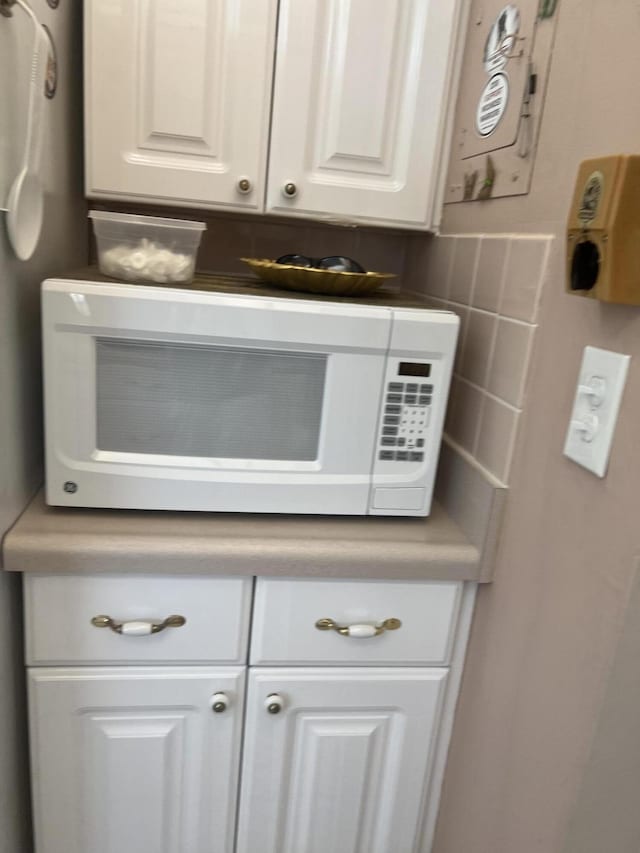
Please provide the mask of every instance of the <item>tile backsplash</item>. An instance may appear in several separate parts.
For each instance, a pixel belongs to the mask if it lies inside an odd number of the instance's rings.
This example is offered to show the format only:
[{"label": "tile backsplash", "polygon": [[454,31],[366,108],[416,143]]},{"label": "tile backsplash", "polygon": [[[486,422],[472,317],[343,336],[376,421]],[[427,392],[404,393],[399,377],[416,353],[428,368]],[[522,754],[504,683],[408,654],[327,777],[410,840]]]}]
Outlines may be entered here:
[{"label": "tile backsplash", "polygon": [[525,402],[528,375],[535,339],[539,306],[546,274],[551,237],[522,235],[454,235],[429,238],[421,234],[407,239],[403,284],[405,289],[425,293],[434,307],[455,311],[461,319],[460,336],[445,430],[447,435],[503,483],[507,484],[520,416]]}]

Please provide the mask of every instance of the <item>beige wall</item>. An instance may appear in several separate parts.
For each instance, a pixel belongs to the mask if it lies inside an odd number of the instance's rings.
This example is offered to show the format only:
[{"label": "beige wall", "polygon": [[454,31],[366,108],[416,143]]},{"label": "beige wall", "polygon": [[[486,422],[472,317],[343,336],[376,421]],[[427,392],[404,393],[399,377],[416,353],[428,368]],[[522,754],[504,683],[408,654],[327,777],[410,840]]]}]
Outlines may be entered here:
[{"label": "beige wall", "polygon": [[638,784],[640,777],[640,738],[637,733],[640,705],[640,668],[638,664],[640,645],[640,582],[637,576],[625,620],[623,635],[615,655],[591,752],[581,785],[578,800],[572,814],[567,839],[563,853],[601,853],[606,850],[614,853],[640,850],[640,817],[638,813]]},{"label": "beige wall", "polygon": [[[45,230],[35,257],[25,265],[15,259],[6,238],[4,222],[0,223],[0,538],[21,511],[42,478],[39,334],[39,282],[48,275],[86,261],[86,223],[81,181],[80,91],[81,67],[79,47],[81,11],[81,0],[67,0],[54,12],[44,0],[35,0],[32,4],[42,22],[47,24],[54,35],[60,64],[60,87],[55,99],[46,104],[47,132],[43,167],[46,185]],[[0,573],[0,812],[0,853],[26,853],[30,848],[30,840],[24,684],[21,642],[21,607],[19,578]],[[11,182],[19,167],[24,134],[26,92],[33,33],[24,14],[17,8],[12,19],[0,18],[0,78],[3,84],[0,99],[0,202],[4,202]]]},{"label": "beige wall", "polygon": [[[481,589],[451,750],[434,853],[636,853],[640,847],[640,810],[628,801],[613,809],[624,783],[636,790],[640,779],[640,756],[636,748],[624,750],[625,739],[636,744],[640,705],[637,678],[627,678],[629,666],[638,666],[637,596],[630,600],[640,548],[637,501],[640,478],[640,310],[579,299],[563,293],[563,229],[578,162],[586,157],[639,150],[640,4],[626,0],[560,0],[557,36],[531,195],[524,197],[446,207],[443,232],[451,234],[516,232],[556,234],[550,272],[544,292],[529,390],[515,452],[508,505],[494,584]],[[562,449],[582,351],[587,343],[633,356],[607,477],[602,481],[564,458]]]}]

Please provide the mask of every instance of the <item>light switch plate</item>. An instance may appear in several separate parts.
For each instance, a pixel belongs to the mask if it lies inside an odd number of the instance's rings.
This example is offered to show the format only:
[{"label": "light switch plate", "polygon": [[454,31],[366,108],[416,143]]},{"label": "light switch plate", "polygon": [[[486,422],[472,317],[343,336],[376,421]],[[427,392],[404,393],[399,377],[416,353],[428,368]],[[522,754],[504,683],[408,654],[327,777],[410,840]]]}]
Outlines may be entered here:
[{"label": "light switch plate", "polygon": [[629,366],[630,356],[587,346],[584,351],[573,408],[565,442],[564,455],[601,477],[605,477],[614,432]]}]

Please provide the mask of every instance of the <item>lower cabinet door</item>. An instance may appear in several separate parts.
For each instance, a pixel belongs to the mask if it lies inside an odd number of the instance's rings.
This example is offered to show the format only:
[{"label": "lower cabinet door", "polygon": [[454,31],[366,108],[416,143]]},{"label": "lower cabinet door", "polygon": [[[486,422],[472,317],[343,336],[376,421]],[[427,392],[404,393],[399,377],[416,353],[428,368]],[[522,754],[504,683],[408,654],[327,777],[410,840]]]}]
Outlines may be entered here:
[{"label": "lower cabinet door", "polygon": [[[83,668],[29,669],[29,688],[34,818],[37,853],[229,853],[233,852],[245,674],[242,668],[167,667],[145,668]],[[211,698],[218,693],[217,703],[214,711]]]},{"label": "lower cabinet door", "polygon": [[417,848],[424,803],[430,781],[435,740],[448,670],[419,668],[325,668],[267,669],[251,671],[248,694],[237,853],[413,853]]}]

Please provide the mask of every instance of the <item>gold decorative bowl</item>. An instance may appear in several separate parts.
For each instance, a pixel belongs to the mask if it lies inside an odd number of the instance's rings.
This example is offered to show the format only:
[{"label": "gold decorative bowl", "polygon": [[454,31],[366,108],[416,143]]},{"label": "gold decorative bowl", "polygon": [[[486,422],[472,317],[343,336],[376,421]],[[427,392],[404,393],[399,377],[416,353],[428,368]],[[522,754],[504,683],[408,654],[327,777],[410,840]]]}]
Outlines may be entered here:
[{"label": "gold decorative bowl", "polygon": [[370,272],[363,273],[343,272],[281,264],[267,259],[241,258],[260,278],[273,285],[290,290],[338,296],[364,296],[373,292],[388,280],[395,278],[395,274]]}]

